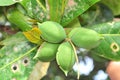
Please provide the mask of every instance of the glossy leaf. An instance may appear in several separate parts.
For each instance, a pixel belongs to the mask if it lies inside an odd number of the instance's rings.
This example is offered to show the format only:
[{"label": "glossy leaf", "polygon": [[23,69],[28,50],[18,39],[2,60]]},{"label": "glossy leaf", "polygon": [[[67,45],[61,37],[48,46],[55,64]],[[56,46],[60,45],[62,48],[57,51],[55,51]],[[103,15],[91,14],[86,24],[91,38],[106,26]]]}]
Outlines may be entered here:
[{"label": "glossy leaf", "polygon": [[28,20],[29,18],[16,9],[14,8],[10,8],[12,9],[8,10],[7,17],[10,22],[14,24],[19,28],[24,31],[26,31],[32,29],[32,26],[30,25]]},{"label": "glossy leaf", "polygon": [[31,2],[31,0],[22,0],[20,3],[24,8],[26,11],[28,16],[29,15],[31,17],[33,17],[32,7]]},{"label": "glossy leaf", "polygon": [[41,22],[45,21],[49,19],[49,16],[45,7],[40,0],[31,0],[32,12],[34,16],[33,17],[40,22]]},{"label": "glossy leaf", "polygon": [[22,0],[0,0],[0,6],[7,6],[17,3],[15,2],[20,2]]},{"label": "glossy leaf", "polygon": [[[41,74],[43,76],[37,77],[38,78],[40,78],[35,80],[39,80],[42,77],[47,73],[45,72],[44,73],[43,75],[41,71],[41,70],[36,67],[35,71],[34,68],[35,64],[36,65],[40,67],[41,65],[41,67],[46,66],[44,69],[45,69],[45,71],[47,71],[49,64],[50,63],[39,63],[38,65],[38,62],[34,60],[33,61],[33,56],[34,56],[36,52],[36,47],[37,49],[36,45],[29,43],[29,42],[24,36],[21,32],[18,33],[11,37],[1,42],[4,46],[0,49],[0,80],[28,80],[28,79],[31,75],[32,73],[36,71],[37,74]],[[35,76],[31,77],[34,78],[36,78]],[[37,72],[36,70],[37,68]]]},{"label": "glossy leaf", "polygon": [[101,0],[101,2],[108,6],[112,11],[114,14],[115,15],[120,15],[120,4],[119,6],[120,0]]},{"label": "glossy leaf", "polygon": [[49,10],[50,20],[55,21],[60,23],[60,21],[64,12],[66,4],[68,0],[55,0],[57,1],[51,0],[47,0],[48,4],[49,8],[48,6]]},{"label": "glossy leaf", "polygon": [[95,53],[95,54],[99,54],[98,55],[111,60],[120,60],[120,22],[110,22],[112,23],[109,22],[107,23],[106,23],[98,25],[92,27],[92,29],[96,30],[97,32],[103,34],[104,38],[104,40],[102,40],[100,45],[96,48],[91,51]]},{"label": "glossy leaf", "polygon": [[108,8],[110,7],[105,6],[107,5],[101,4],[100,3],[96,5],[91,7],[91,8],[84,13],[80,15],[81,21],[80,19],[81,25],[85,26],[83,25],[91,26],[97,24],[99,24],[105,22],[112,21],[114,17],[113,14],[113,12]]},{"label": "glossy leaf", "polygon": [[0,7],[0,24],[3,25],[5,24],[6,20],[6,19],[3,13],[3,7]]},{"label": "glossy leaf", "polygon": [[23,32],[23,33],[30,42],[37,44],[40,44],[44,41],[40,38],[41,34],[40,30],[36,27],[31,30],[26,32]]},{"label": "glossy leaf", "polygon": [[61,18],[61,23],[64,27],[66,25],[74,19],[84,12],[94,4],[100,0],[69,0],[66,7],[65,8],[64,14],[62,20]]},{"label": "glossy leaf", "polygon": [[[22,33],[17,33],[17,34],[10,38],[5,40],[5,41],[2,42],[3,46],[4,45],[0,50],[0,55],[3,55],[0,58],[0,72],[1,76],[0,74],[0,79],[6,80],[10,80],[14,78],[18,80],[26,80],[32,70],[33,66],[35,65],[36,61],[33,61],[32,58],[35,53],[36,52],[32,52],[32,54],[28,56],[26,56],[14,63],[9,65],[8,65],[11,61],[15,60],[16,59],[20,56],[27,52],[28,50],[33,49],[31,48],[35,46],[32,43],[32,46],[24,36]],[[28,60],[27,61],[27,63],[24,63],[24,59]],[[25,76],[24,76],[20,78],[19,79],[20,75],[22,75],[20,76],[24,75],[25,72]],[[16,68],[14,71],[13,67],[16,66]],[[7,65],[9,66],[4,67],[6,66],[5,65]],[[9,42],[9,43],[7,42],[8,40]]]},{"label": "glossy leaf", "polygon": [[75,18],[75,19],[71,21],[68,25],[64,26],[65,27],[69,28],[68,27],[70,28],[81,27],[80,22],[78,18]]}]

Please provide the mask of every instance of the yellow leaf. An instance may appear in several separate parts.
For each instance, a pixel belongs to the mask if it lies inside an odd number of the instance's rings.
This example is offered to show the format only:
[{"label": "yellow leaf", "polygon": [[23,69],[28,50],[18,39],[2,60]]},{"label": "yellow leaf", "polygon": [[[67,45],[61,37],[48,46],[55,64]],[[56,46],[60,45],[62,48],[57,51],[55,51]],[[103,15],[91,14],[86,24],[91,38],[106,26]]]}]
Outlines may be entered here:
[{"label": "yellow leaf", "polygon": [[26,32],[23,32],[23,33],[28,40],[33,43],[37,44],[41,44],[43,41],[40,37],[41,33],[39,29],[36,27],[34,28],[33,29]]},{"label": "yellow leaf", "polygon": [[41,80],[47,73],[50,63],[51,62],[44,62],[38,61],[34,67],[33,70],[30,75],[28,79],[29,80]]}]

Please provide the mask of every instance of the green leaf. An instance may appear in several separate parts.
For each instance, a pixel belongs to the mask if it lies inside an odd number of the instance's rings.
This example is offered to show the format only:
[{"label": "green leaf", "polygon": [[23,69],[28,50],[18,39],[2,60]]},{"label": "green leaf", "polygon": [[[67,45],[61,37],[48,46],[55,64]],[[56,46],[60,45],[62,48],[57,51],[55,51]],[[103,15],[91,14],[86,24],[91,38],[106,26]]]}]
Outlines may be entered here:
[{"label": "green leaf", "polygon": [[101,0],[101,2],[108,6],[112,11],[114,14],[115,15],[120,15],[120,3],[119,5],[120,1],[120,0]]},{"label": "green leaf", "polygon": [[[5,40],[2,42],[4,45],[0,50],[0,75],[1,73],[0,78],[0,80],[11,80],[15,78],[15,79],[20,80],[27,80],[28,76],[29,78],[30,73],[33,69],[33,68],[36,63],[36,61],[32,59],[36,52],[35,50],[34,52],[32,51],[30,52],[29,50],[30,50],[32,50],[33,50],[35,45],[29,43],[27,39],[26,39],[22,33],[18,33],[16,34],[10,38]],[[22,55],[25,55],[26,51],[28,53],[28,51],[29,51],[29,53],[32,53],[29,55],[24,56]],[[24,57],[20,57],[22,58],[19,57],[22,56]],[[14,68],[15,66],[16,68],[16,69]],[[10,62],[15,62],[13,63]],[[10,42],[7,42],[8,41]]]},{"label": "green leaf", "polygon": [[5,25],[6,21],[6,19],[3,13],[3,7],[0,7],[0,25]]},{"label": "green leaf", "polygon": [[1,45],[7,46],[17,44],[19,43],[27,40],[23,34],[21,33],[23,32],[18,32],[18,33],[13,36],[14,37],[7,38],[4,40],[0,42],[0,46]]},{"label": "green leaf", "polygon": [[30,30],[32,27],[29,23],[28,18],[29,20],[29,18],[16,9],[14,8],[10,8],[7,13],[7,17],[10,22],[14,24],[20,29],[24,31]]},{"label": "green leaf", "polygon": [[33,59],[34,56],[37,50],[36,50],[38,46],[35,45],[30,43],[25,37],[22,32],[18,32],[18,33],[9,38],[4,40],[4,41],[0,42],[4,45],[0,50],[0,80],[32,80],[36,79],[34,80],[39,80],[44,76],[45,76],[49,66],[49,62],[42,62],[34,60]]},{"label": "green leaf", "polygon": [[20,3],[25,9],[26,10],[28,15],[31,17],[33,17],[34,16],[32,10],[31,0],[22,0]]},{"label": "green leaf", "polygon": [[61,23],[64,27],[66,25],[74,19],[84,12],[93,5],[100,0],[69,0],[66,7],[65,8],[64,14],[62,20],[61,18]]},{"label": "green leaf", "polygon": [[91,8],[84,13],[80,15],[80,17],[81,21],[80,19],[81,25],[93,26],[91,25],[99,24],[105,22],[112,21],[114,17],[112,11],[105,5],[100,3],[96,5],[91,7]]},{"label": "green leaf", "polygon": [[20,0],[0,0],[0,6],[7,6],[12,5],[16,3],[22,1]]},{"label": "green leaf", "polygon": [[50,20],[55,21],[59,23],[60,23],[60,21],[64,12],[65,7],[68,0],[55,0],[57,1],[52,0],[48,0],[49,11],[50,19]]},{"label": "green leaf", "polygon": [[104,38],[104,40],[102,40],[100,45],[91,51],[95,53],[95,54],[99,54],[98,55],[111,60],[120,60],[120,22],[107,22],[109,23],[105,23],[98,25],[93,26],[92,29],[96,30],[97,32],[103,34]]},{"label": "green leaf", "polygon": [[81,27],[80,23],[78,18],[75,18],[75,19],[71,21],[68,25],[64,26],[65,27],[69,28],[68,27],[70,28]]},{"label": "green leaf", "polygon": [[34,16],[33,17],[40,22],[41,22],[45,21],[49,19],[49,16],[45,7],[40,0],[31,0],[32,12]]}]

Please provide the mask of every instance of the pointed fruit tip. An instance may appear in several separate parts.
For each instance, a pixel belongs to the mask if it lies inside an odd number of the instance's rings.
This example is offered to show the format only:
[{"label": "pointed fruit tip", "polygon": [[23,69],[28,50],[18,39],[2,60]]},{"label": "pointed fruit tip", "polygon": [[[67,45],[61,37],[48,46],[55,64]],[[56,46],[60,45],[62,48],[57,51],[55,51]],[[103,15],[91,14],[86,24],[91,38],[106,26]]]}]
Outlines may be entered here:
[{"label": "pointed fruit tip", "polygon": [[37,59],[37,56],[34,56],[33,59]]},{"label": "pointed fruit tip", "polygon": [[41,25],[41,23],[37,22],[38,25]]},{"label": "pointed fruit tip", "polygon": [[64,71],[65,76],[67,76],[68,75],[68,71]]}]

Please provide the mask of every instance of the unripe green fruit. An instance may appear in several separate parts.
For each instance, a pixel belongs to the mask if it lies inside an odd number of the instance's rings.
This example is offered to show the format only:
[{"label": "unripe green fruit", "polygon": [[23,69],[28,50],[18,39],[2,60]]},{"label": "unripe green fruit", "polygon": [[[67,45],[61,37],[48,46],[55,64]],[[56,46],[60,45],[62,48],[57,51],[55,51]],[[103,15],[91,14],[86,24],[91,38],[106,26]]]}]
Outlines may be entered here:
[{"label": "unripe green fruit", "polygon": [[70,35],[68,35],[72,42],[78,47],[89,49],[94,48],[99,45],[101,39],[103,39],[103,38],[100,34],[93,30],[85,28],[75,28],[68,34]]},{"label": "unripe green fruit", "polygon": [[44,62],[48,62],[54,60],[56,56],[57,51],[59,44],[54,44],[46,42],[44,42],[40,47],[37,52],[35,56],[34,55],[34,59],[38,59]]},{"label": "unripe green fruit", "polygon": [[55,22],[50,21],[46,21],[46,22],[41,23],[43,24],[38,23],[38,26],[42,34],[41,35],[42,38],[47,41],[53,43],[59,43],[65,39],[66,38],[66,34],[62,26],[59,24]]},{"label": "unripe green fruit", "polygon": [[67,77],[67,74],[72,68],[75,62],[75,54],[73,48],[69,42],[64,42],[59,46],[58,51],[56,55],[57,64],[58,64],[60,68],[65,74]]}]

